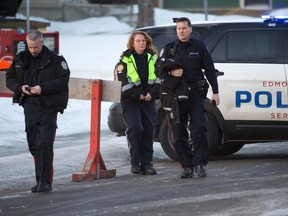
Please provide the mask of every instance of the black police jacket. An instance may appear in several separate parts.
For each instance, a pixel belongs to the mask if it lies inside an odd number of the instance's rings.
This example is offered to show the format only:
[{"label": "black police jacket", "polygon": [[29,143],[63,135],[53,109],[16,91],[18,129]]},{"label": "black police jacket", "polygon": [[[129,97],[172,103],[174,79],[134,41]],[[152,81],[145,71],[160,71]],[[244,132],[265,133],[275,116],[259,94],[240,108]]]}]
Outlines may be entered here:
[{"label": "black police jacket", "polygon": [[[204,80],[206,77],[212,88],[212,92],[217,95],[218,91],[218,84],[217,79],[216,72],[212,58],[209,53],[207,49],[205,44],[201,41],[197,40],[191,38],[188,42],[184,43],[178,40],[173,41],[165,46],[160,53],[160,58],[170,58],[182,65],[183,72],[183,76],[188,84],[192,84],[196,83],[201,80]],[[177,78],[170,77],[173,81],[170,80],[170,82],[178,82]],[[168,80],[167,76],[165,81],[167,84]],[[160,70],[159,75],[160,77]]]},{"label": "black police jacket", "polygon": [[[207,84],[206,83],[203,71],[205,71],[205,75],[212,87],[213,93],[218,93],[218,83],[213,61],[204,43],[197,40],[191,39],[186,43],[176,40],[168,44],[161,50],[158,64],[159,76],[161,79],[161,93],[160,100],[164,110],[169,111],[174,118],[178,115],[177,107],[180,100],[184,100],[188,98],[188,87],[198,90],[200,95],[206,97],[208,87],[199,83]],[[183,68],[183,73],[182,77],[175,77],[170,74],[170,71],[177,68]]]},{"label": "black police jacket", "polygon": [[[36,69],[38,76],[38,81],[37,85],[41,86],[42,91],[39,97],[40,101],[42,105],[47,107],[51,111],[57,111],[62,113],[67,106],[69,94],[68,85],[69,80],[70,76],[70,71],[64,57],[50,50],[45,46],[43,46],[41,54],[40,53],[41,58],[40,63]],[[11,66],[8,70],[6,74],[6,83],[7,87],[16,94],[22,94],[21,86],[28,83],[24,83],[25,77],[27,75],[27,71],[29,60],[29,56],[30,54],[28,50],[19,53],[15,58]]]}]

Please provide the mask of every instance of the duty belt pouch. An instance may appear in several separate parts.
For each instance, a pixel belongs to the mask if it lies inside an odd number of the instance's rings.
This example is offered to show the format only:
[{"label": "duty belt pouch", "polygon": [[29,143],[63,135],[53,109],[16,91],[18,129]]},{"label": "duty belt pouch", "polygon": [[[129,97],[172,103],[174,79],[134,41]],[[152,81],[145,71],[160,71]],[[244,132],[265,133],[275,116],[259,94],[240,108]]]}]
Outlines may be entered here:
[{"label": "duty belt pouch", "polygon": [[206,99],[208,91],[209,85],[206,79],[202,79],[204,80],[197,81],[198,86],[198,90],[200,94],[200,96],[201,94],[203,98]]}]

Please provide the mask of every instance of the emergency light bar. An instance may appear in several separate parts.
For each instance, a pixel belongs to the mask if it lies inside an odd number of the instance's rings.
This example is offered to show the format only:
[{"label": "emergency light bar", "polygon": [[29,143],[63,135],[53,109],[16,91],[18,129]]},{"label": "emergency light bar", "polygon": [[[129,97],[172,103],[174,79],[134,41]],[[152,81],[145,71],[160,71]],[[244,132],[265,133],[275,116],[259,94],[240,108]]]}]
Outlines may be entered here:
[{"label": "emergency light bar", "polygon": [[288,23],[288,16],[282,15],[264,15],[263,14],[262,19],[264,19],[264,23],[268,23],[268,24],[272,23],[276,25],[277,24],[284,23]]}]

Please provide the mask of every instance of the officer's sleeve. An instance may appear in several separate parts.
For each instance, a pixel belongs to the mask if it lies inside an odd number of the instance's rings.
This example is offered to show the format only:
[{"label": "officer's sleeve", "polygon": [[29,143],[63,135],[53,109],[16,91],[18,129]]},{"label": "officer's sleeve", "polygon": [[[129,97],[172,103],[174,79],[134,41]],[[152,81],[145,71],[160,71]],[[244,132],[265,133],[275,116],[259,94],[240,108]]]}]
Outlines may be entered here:
[{"label": "officer's sleeve", "polygon": [[212,58],[208,51],[207,47],[203,43],[202,50],[203,55],[202,62],[202,67],[205,71],[205,75],[209,82],[212,88],[213,95],[214,94],[218,94],[219,90],[218,89],[218,84],[215,67],[214,68],[214,63]]}]

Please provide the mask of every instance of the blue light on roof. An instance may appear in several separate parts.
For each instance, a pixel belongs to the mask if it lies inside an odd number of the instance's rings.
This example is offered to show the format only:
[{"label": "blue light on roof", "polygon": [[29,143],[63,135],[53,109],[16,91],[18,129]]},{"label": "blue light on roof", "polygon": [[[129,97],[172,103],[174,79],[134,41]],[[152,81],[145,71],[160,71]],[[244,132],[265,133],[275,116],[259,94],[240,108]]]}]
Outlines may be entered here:
[{"label": "blue light on roof", "polygon": [[266,23],[271,24],[271,23],[276,25],[277,24],[284,23],[288,23],[288,16],[282,15],[266,15],[262,16],[262,19],[264,19],[264,23]]}]

